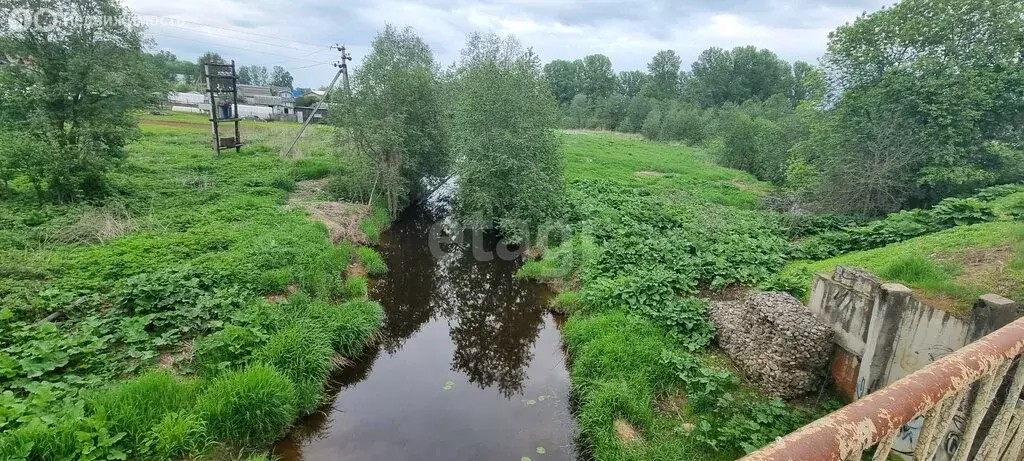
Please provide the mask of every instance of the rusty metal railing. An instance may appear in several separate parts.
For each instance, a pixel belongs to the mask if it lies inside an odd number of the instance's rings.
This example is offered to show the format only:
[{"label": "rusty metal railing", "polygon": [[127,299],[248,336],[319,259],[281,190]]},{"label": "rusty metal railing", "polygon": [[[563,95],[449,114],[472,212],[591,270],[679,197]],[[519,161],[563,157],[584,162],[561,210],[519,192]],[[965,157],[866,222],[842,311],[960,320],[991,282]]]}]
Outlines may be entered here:
[{"label": "rusty metal railing", "polygon": [[[1024,431],[1010,431],[1011,417],[1021,422],[1024,413],[1017,405],[1024,381],[1024,366],[1012,366],[1024,350],[1024,317],[941,359],[802,428],[746,457],[741,461],[847,461],[860,460],[865,452],[875,446],[873,461],[886,460],[903,426],[919,416],[924,415],[924,422],[913,452],[914,460],[932,460],[955,414],[968,396],[972,394],[960,444],[952,455],[952,461],[978,460],[1021,460]],[[1014,373],[1007,384],[1003,382],[1012,368]],[[1004,399],[995,399],[997,393],[1005,395]],[[986,428],[979,435],[984,420]],[[995,403],[999,408],[989,408]]]}]

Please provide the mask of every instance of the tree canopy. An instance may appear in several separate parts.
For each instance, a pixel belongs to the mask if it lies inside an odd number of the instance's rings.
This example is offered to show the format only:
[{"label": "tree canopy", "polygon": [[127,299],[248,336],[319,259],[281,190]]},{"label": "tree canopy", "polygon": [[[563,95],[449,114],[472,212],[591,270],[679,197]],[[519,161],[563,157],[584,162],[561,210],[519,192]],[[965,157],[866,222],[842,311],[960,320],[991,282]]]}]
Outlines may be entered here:
[{"label": "tree canopy", "polygon": [[457,166],[459,181],[457,207],[464,216],[474,217],[478,225],[497,224],[503,235],[512,240],[524,240],[535,227],[546,220],[559,218],[563,201],[563,160],[554,131],[557,121],[555,102],[549,83],[544,77],[538,56],[525,49],[513,38],[502,38],[492,34],[472,34],[462,52],[459,65],[455,72],[453,139],[455,150],[460,156]]}]

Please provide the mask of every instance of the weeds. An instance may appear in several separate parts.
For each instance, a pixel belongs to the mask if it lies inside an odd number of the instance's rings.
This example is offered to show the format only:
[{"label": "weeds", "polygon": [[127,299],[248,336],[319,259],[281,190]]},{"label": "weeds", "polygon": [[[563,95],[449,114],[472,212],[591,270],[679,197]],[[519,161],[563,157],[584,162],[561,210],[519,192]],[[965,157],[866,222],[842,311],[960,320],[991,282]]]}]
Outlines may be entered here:
[{"label": "weeds", "polygon": [[358,299],[365,298],[368,293],[368,282],[365,276],[361,275],[350,275],[345,282],[345,292],[348,299]]}]

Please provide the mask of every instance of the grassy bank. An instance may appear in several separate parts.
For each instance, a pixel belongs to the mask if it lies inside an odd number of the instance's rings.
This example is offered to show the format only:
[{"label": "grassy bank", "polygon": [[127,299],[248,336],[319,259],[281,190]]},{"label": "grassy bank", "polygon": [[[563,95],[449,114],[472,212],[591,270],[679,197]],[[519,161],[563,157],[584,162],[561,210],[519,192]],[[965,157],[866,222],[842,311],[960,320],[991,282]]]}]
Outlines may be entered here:
[{"label": "grassy bank", "polygon": [[967,312],[979,296],[986,293],[995,293],[1014,299],[1024,299],[1024,222],[1003,221],[962,226],[870,250],[854,252],[815,262],[800,261],[789,264],[783,272],[783,277],[803,280],[806,287],[811,273],[830,273],[838,265],[854,266],[866,269],[886,280],[905,284],[923,294],[930,303],[955,313],[963,314]]},{"label": "grassy bank", "polygon": [[782,268],[789,245],[778,219],[758,209],[758,196],[768,188],[745,173],[716,166],[704,160],[692,149],[618,135],[582,132],[565,134],[566,174],[575,231],[572,240],[547,250],[543,259],[526,263],[520,275],[551,280],[563,288],[555,303],[572,314],[563,331],[570,352],[573,387],[580,399],[579,428],[597,460],[733,459],[811,420],[818,410],[797,408],[764,396],[742,383],[727,361],[710,347],[715,332],[706,315],[707,300],[697,297],[701,290],[717,290],[734,285],[756,286]]},{"label": "grassy bank", "polygon": [[278,154],[298,125],[245,123],[244,138],[252,142],[239,153],[227,150],[219,159],[213,156],[206,117],[178,114],[143,118],[140,138],[130,146],[125,163],[110,175],[110,192],[104,202],[67,205],[38,204],[25,181],[14,181],[14,191],[0,199],[0,428],[0,459],[166,459],[184,456],[222,458],[265,448],[300,416],[318,408],[328,371],[344,356],[357,356],[381,324],[381,307],[365,299],[365,284],[345,279],[351,262],[363,261],[377,273],[384,270],[370,250],[332,243],[323,224],[313,221],[303,210],[285,205],[297,181],[326,177],[333,167],[327,130],[317,126],[299,143],[302,158],[282,159]]}]

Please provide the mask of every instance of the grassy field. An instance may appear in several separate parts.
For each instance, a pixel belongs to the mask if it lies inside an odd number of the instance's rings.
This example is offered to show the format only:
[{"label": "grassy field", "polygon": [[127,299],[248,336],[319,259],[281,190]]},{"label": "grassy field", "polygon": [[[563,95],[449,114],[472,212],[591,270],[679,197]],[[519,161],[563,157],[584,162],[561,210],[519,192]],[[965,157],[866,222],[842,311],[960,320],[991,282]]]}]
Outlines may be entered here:
[{"label": "grassy field", "polygon": [[748,174],[710,164],[693,149],[609,133],[569,132],[564,135],[567,186],[573,217],[574,238],[558,246],[548,248],[543,259],[526,263],[519,275],[550,280],[562,289],[555,306],[572,313],[562,332],[570,352],[572,385],[580,399],[579,428],[596,460],[729,460],[762,445],[812,419],[819,410],[794,407],[763,396],[742,383],[727,361],[709,347],[715,332],[706,317],[707,301],[696,297],[700,290],[715,290],[734,285],[757,285],[783,266],[789,244],[777,218],[758,209],[758,197],[769,189]]},{"label": "grassy field", "polygon": [[789,264],[783,273],[808,279],[806,273],[830,273],[838,265],[861,267],[889,281],[902,283],[923,293],[930,303],[955,313],[966,313],[980,294],[995,293],[1014,299],[1024,299],[1024,222],[1003,221],[962,226],[875,249],[850,253],[824,260],[812,262],[800,261]]},{"label": "grassy field", "polygon": [[14,191],[0,199],[0,431],[0,459],[165,459],[188,456],[236,459],[237,454],[260,450],[284,432],[299,415],[316,410],[337,355],[357,355],[381,323],[381,307],[364,299],[365,290],[354,294],[345,279],[351,261],[369,261],[375,274],[386,270],[371,250],[332,244],[324,226],[286,203],[297,181],[324,178],[333,168],[328,130],[315,126],[300,143],[300,157],[283,159],[279,154],[299,125],[246,122],[243,127],[248,146],[213,157],[207,118],[191,114],[146,115],[140,124],[141,137],[129,147],[125,163],[109,175],[109,196],[104,202],[67,205],[38,204],[26,183],[16,180]]}]

